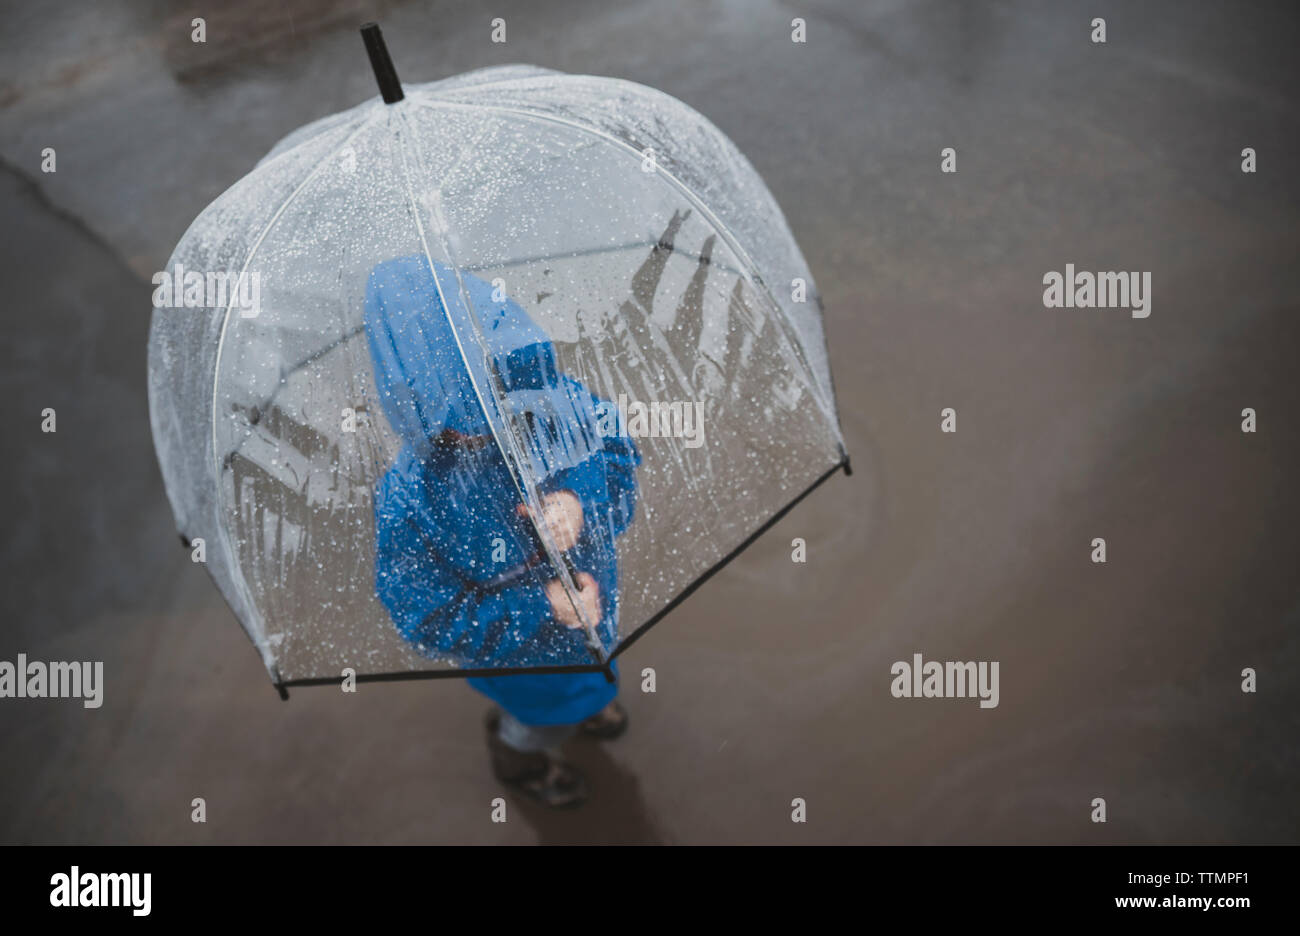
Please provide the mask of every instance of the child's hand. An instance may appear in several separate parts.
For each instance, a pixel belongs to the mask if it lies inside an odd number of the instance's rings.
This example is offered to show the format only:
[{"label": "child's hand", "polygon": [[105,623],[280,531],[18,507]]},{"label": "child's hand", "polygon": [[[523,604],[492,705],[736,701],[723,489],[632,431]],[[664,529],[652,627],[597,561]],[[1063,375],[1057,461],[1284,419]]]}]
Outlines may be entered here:
[{"label": "child's hand", "polygon": [[[583,628],[583,624],[575,612],[573,605],[561,582],[557,579],[546,583],[544,590],[552,609],[555,620],[566,627],[573,629]],[[575,580],[580,589],[577,596],[578,603],[587,620],[592,626],[596,626],[601,618],[599,588],[596,581],[589,573],[579,572]]]},{"label": "child's hand", "polygon": [[[546,495],[542,498],[542,516],[539,525],[544,525],[559,552],[564,552],[576,545],[583,523],[582,505],[576,495],[566,489]],[[531,512],[525,505],[519,504],[516,511],[522,516],[529,516]]]}]

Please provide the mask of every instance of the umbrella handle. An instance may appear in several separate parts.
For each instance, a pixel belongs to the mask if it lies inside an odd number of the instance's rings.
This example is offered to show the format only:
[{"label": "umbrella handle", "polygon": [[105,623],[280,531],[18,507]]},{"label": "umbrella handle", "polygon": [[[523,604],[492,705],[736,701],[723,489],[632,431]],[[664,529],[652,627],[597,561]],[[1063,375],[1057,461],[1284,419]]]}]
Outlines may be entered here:
[{"label": "umbrella handle", "polygon": [[578,574],[578,571],[571,558],[567,552],[561,554],[564,565],[571,579],[576,583]]},{"label": "umbrella handle", "polygon": [[[609,669],[607,661],[603,659],[601,642],[593,630],[586,632],[588,647],[597,663],[601,665],[607,681],[612,683],[615,681],[612,673]],[[568,552],[560,552],[560,557],[569,576],[576,586],[579,572]],[[534,531],[540,540],[540,532],[534,524]],[[539,553],[539,557],[545,555],[545,547],[543,546]]]},{"label": "umbrella handle", "polygon": [[[594,630],[586,631],[588,648],[596,662],[601,665],[607,682],[611,683],[615,682],[613,674],[603,656],[603,647]],[[578,571],[568,553],[561,553],[561,558],[571,579],[577,584]]]},{"label": "umbrella handle", "polygon": [[[576,583],[578,571],[571,558],[567,552],[560,552],[560,556],[567,571],[571,579]],[[539,547],[538,557],[545,557],[546,553],[545,545],[542,542],[541,530],[535,521],[532,527],[533,534]],[[522,509],[527,510],[526,504]]]}]

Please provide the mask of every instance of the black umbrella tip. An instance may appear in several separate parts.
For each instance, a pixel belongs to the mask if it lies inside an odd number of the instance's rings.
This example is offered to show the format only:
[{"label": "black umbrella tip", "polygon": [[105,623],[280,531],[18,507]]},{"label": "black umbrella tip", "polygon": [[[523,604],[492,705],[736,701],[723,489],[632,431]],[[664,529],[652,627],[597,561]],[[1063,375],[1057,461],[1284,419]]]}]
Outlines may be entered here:
[{"label": "black umbrella tip", "polygon": [[378,24],[373,21],[361,25],[360,30],[382,97],[386,104],[393,104],[404,99],[404,93],[402,88]]}]

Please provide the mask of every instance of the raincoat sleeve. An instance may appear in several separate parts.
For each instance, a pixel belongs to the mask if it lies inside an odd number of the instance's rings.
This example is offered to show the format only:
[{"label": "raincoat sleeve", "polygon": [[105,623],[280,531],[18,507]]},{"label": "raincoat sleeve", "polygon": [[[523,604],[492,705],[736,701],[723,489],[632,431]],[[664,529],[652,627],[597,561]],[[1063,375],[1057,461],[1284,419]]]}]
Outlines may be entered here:
[{"label": "raincoat sleeve", "polygon": [[404,638],[427,654],[452,656],[485,667],[498,665],[547,631],[562,626],[552,622],[550,605],[540,584],[526,583],[492,590],[459,575],[437,552],[434,529],[417,505],[402,497],[387,505],[377,527],[376,590]]},{"label": "raincoat sleeve", "polygon": [[[616,434],[607,436],[601,453],[554,475],[545,486],[547,491],[572,490],[582,504],[584,525],[594,529],[607,524],[614,536],[624,533],[634,516],[637,494],[635,471],[642,458],[631,437]],[[593,407],[598,408],[604,403],[571,378],[565,378],[571,385],[571,389],[590,396]]]}]

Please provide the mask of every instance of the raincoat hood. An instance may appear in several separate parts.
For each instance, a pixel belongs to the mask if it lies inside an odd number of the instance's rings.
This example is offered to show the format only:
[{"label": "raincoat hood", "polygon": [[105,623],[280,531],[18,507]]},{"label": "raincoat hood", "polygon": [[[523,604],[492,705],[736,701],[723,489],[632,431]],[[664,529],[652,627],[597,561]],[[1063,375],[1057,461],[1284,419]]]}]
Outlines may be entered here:
[{"label": "raincoat hood", "polygon": [[[374,269],[367,285],[365,327],[374,363],[374,374],[382,406],[391,426],[420,458],[425,457],[438,437],[448,431],[469,437],[492,433],[485,411],[493,413],[499,426],[511,419],[525,419],[533,466],[544,475],[590,456],[594,450],[589,430],[595,425],[595,411],[559,378],[552,342],[517,303],[507,297],[495,301],[493,285],[437,262],[432,269],[426,256],[411,256],[385,262]],[[505,406],[499,408],[493,388],[504,392]],[[474,317],[467,309],[462,295],[467,295]]]}]

